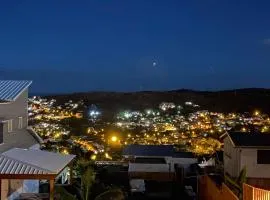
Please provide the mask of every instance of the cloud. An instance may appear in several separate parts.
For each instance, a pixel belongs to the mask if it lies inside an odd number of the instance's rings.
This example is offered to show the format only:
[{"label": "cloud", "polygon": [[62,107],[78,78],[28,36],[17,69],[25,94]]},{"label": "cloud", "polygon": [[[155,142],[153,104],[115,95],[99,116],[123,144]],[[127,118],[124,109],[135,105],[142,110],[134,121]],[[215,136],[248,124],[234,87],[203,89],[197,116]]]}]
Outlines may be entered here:
[{"label": "cloud", "polygon": [[263,40],[263,44],[268,45],[270,45],[270,38],[267,38]]}]

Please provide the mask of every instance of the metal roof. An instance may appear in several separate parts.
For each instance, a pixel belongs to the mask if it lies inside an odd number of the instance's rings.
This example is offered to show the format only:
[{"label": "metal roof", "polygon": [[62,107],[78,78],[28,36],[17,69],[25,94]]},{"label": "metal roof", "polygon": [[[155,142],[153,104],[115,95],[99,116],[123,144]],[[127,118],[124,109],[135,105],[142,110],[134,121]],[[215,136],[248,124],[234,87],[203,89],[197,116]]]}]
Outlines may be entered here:
[{"label": "metal roof", "polygon": [[10,158],[3,155],[1,155],[0,158],[0,174],[50,174],[50,172],[44,169],[38,168],[40,167],[33,166],[28,163],[26,163]]},{"label": "metal roof", "polygon": [[235,147],[250,147],[254,148],[259,147],[270,148],[270,135],[265,133],[252,133],[234,132],[229,132],[228,135],[230,137],[233,142]]},{"label": "metal roof", "polygon": [[31,85],[32,81],[20,80],[0,80],[0,100],[3,101],[15,101],[18,96],[27,88]]},{"label": "metal roof", "polygon": [[66,155],[39,150],[29,149],[14,148],[7,151],[0,155],[0,174],[54,174],[56,175],[62,171],[75,157],[75,155]]},{"label": "metal roof", "polygon": [[175,158],[195,158],[194,154],[191,152],[187,152],[181,151],[183,152],[177,151],[179,152],[175,152],[173,156]]},{"label": "metal roof", "polygon": [[155,157],[173,156],[174,152],[174,148],[173,145],[127,145],[123,150],[123,155],[134,156],[157,156]]}]

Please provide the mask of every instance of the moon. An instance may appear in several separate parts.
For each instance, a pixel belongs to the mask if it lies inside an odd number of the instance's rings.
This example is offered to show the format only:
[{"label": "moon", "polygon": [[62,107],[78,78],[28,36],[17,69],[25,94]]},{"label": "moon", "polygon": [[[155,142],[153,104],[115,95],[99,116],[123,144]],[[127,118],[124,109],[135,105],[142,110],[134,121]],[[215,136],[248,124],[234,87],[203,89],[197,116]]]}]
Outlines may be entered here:
[{"label": "moon", "polygon": [[153,62],[153,63],[154,68],[157,64],[156,62]]}]

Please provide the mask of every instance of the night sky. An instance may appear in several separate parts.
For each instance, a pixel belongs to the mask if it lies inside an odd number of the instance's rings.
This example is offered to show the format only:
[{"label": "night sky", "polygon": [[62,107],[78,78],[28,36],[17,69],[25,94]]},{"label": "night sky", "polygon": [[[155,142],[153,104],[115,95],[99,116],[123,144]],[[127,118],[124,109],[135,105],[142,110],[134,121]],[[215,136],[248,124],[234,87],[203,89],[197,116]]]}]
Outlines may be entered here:
[{"label": "night sky", "polygon": [[125,0],[121,1],[115,0],[107,1],[41,0],[0,1],[0,79],[33,79],[32,92],[47,93],[102,90],[109,91],[165,90],[185,88],[203,90],[216,90],[249,87],[270,87],[270,1],[228,0],[189,0],[185,1],[179,0],[174,1],[166,0]]}]

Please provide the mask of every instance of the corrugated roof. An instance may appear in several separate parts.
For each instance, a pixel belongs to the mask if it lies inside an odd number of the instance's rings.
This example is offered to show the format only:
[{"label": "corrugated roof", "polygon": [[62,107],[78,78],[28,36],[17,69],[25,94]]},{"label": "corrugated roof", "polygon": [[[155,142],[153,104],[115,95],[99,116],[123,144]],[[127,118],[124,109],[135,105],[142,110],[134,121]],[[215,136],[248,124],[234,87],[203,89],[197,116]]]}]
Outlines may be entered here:
[{"label": "corrugated roof", "polygon": [[14,148],[7,151],[0,155],[0,174],[56,174],[56,175],[64,169],[75,157],[74,155],[66,155],[55,153],[40,150],[26,149]]},{"label": "corrugated roof", "polygon": [[28,81],[24,80],[21,81],[17,80],[0,80],[0,100],[3,101],[15,101],[18,96],[28,87],[31,85],[32,81]]},{"label": "corrugated roof", "polygon": [[50,171],[45,170],[35,166],[32,166],[31,164],[16,160],[3,155],[1,155],[0,158],[0,174],[50,174]]},{"label": "corrugated roof", "polygon": [[157,156],[155,157],[162,156],[173,156],[174,152],[174,150],[173,145],[127,145],[123,150],[123,155],[136,156]]},{"label": "corrugated roof", "polygon": [[27,163],[42,169],[47,169],[45,170],[52,172],[50,173],[58,174],[61,170],[65,168],[67,164],[69,164],[75,157],[75,155],[65,155],[63,154],[50,152],[42,150],[28,149],[14,148],[7,151],[2,154],[3,155],[21,162]]},{"label": "corrugated roof", "polygon": [[231,139],[236,147],[269,147],[270,149],[270,134],[260,133],[252,133],[234,132],[229,132],[228,134]]}]

